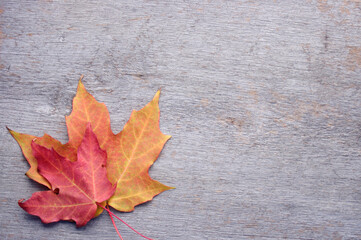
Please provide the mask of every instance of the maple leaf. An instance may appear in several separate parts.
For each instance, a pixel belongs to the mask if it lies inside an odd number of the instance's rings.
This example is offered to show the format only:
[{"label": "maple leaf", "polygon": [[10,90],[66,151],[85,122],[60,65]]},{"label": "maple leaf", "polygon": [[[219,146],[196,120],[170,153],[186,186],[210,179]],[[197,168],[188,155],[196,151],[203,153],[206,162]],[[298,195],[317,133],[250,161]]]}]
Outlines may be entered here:
[{"label": "maple leaf", "polygon": [[20,199],[19,204],[24,210],[33,215],[39,216],[44,223],[55,222],[61,220],[71,220],[75,221],[78,227],[83,226],[91,219],[93,218],[98,208],[97,204],[107,200],[115,191],[115,186],[108,180],[106,170],[106,152],[102,150],[99,146],[96,135],[92,131],[90,122],[88,123],[86,129],[83,139],[79,146],[77,153],[77,161],[72,162],[57,153],[53,148],[51,149],[41,146],[32,141],[31,146],[38,165],[38,171],[51,185],[52,190],[39,192],[34,193],[30,199],[24,202]]},{"label": "maple leaf", "polygon": [[[76,150],[81,143],[87,124],[91,123],[94,132],[98,139],[100,147],[107,152],[107,165],[108,177],[112,184],[116,184],[117,187],[114,195],[109,199],[108,204],[119,211],[132,211],[136,205],[143,203],[150,200],[156,195],[164,191],[172,188],[150,178],[148,172],[149,168],[157,158],[165,143],[171,136],[165,135],[159,130],[159,108],[158,104],[160,91],[157,92],[152,100],[142,109],[138,111],[133,111],[129,120],[122,131],[116,135],[111,131],[109,113],[106,107],[103,103],[99,103],[91,94],[87,92],[80,78],[76,95],[73,101],[73,109],[71,115],[65,118],[68,130],[69,142],[64,145],[47,135],[45,135],[37,140],[40,145],[53,148],[62,156],[67,158],[72,161],[76,160]],[[9,130],[22,149],[24,155],[30,165],[30,170],[26,173],[28,177],[44,185],[50,187],[49,182],[36,170],[38,164],[31,150],[31,141],[36,137],[29,135],[19,133]],[[102,209],[98,208],[97,215],[101,213]]]}]

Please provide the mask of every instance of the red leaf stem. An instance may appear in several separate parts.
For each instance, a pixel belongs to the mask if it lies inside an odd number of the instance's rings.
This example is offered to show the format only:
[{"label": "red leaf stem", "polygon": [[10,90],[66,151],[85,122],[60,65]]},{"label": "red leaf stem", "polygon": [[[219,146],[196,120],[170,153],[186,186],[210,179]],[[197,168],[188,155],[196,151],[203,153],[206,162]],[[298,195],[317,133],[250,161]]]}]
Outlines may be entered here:
[{"label": "red leaf stem", "polygon": [[[113,215],[115,217],[128,227],[136,233],[144,238],[150,240],[154,240],[152,239],[147,237],[140,233],[124,221],[120,218],[117,216],[112,212],[108,209],[102,206],[101,204],[97,203],[98,207],[99,206],[108,212],[109,215]],[[118,232],[117,228],[115,226],[116,231]],[[114,223],[113,224],[115,227]]]},{"label": "red leaf stem", "polygon": [[[121,240],[124,240],[121,235],[120,232],[119,232],[114,220],[112,215],[108,212],[109,215],[111,219],[113,225],[117,233]],[[110,211],[108,206],[107,205],[107,209]]]}]

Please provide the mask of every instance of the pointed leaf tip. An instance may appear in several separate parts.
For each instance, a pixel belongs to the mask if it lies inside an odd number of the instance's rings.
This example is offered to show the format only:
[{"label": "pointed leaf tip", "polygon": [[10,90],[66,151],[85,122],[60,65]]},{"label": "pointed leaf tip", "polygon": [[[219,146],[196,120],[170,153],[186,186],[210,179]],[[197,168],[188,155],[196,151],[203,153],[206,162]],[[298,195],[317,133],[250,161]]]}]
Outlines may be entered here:
[{"label": "pointed leaf tip", "polygon": [[16,141],[15,135],[17,134],[21,134],[19,133],[18,133],[15,131],[6,126],[6,128],[9,132],[15,139]]},{"label": "pointed leaf tip", "polygon": [[84,76],[82,73],[79,79],[80,84],[81,83]]},{"label": "pointed leaf tip", "polygon": [[161,90],[160,88],[156,93],[153,98],[153,101],[156,101],[158,104],[159,101]]},{"label": "pointed leaf tip", "polygon": [[84,75],[81,75],[78,82],[77,93],[76,93],[77,95],[80,90],[85,90],[86,91],[84,86],[82,82]]},{"label": "pointed leaf tip", "polygon": [[16,136],[14,136],[18,133],[14,131],[7,126],[6,127],[6,128],[16,141],[17,141]]}]

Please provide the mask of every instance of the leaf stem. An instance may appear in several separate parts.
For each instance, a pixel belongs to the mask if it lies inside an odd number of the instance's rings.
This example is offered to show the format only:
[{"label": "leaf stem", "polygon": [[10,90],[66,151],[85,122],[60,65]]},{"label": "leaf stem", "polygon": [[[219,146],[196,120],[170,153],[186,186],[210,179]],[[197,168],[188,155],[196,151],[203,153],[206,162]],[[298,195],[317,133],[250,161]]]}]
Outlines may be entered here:
[{"label": "leaf stem", "polygon": [[108,205],[107,208],[109,211],[108,213],[110,217],[114,227],[117,233],[121,240],[124,240],[121,235],[120,232],[119,232],[114,220],[112,214],[111,216],[110,211]]},{"label": "leaf stem", "polygon": [[108,209],[106,209],[110,207],[107,206],[107,208],[104,207],[100,204],[98,203],[96,204],[102,208],[107,211],[111,218],[114,226],[117,232],[121,239],[122,239],[122,238],[119,233],[117,227],[116,228],[115,223],[112,217],[113,216],[115,217],[128,227],[136,233],[144,238],[150,240],[154,240],[152,239],[147,237],[140,233],[124,221]]}]

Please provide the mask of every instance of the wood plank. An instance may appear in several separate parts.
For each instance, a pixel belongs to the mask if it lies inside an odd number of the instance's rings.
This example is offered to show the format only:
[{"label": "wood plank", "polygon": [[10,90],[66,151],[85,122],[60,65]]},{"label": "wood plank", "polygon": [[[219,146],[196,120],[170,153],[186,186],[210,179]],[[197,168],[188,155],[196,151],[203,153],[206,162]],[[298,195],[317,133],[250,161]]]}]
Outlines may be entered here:
[{"label": "wood plank", "polygon": [[[33,192],[45,189],[23,176],[28,168],[19,148],[5,128],[7,126],[17,131],[42,136],[45,132],[66,143],[67,137],[64,115],[69,115],[79,76],[84,73],[84,84],[93,95],[109,107],[113,132],[119,132],[128,119],[132,109],[139,109],[150,100],[158,89],[162,88],[160,103],[162,132],[173,135],[149,173],[154,178],[177,189],[160,194],[152,201],[138,207],[131,213],[116,214],[147,236],[160,239],[361,239],[361,127],[361,40],[360,1],[130,1],[55,1],[3,0],[0,4],[0,78],[1,130],[0,207],[0,239],[117,239],[109,217],[104,213],[84,227],[77,229],[73,223],[64,222],[45,225],[36,217],[30,216],[18,206],[17,201],[22,198],[29,198]],[[142,239],[125,227],[118,224],[124,239]]]}]

